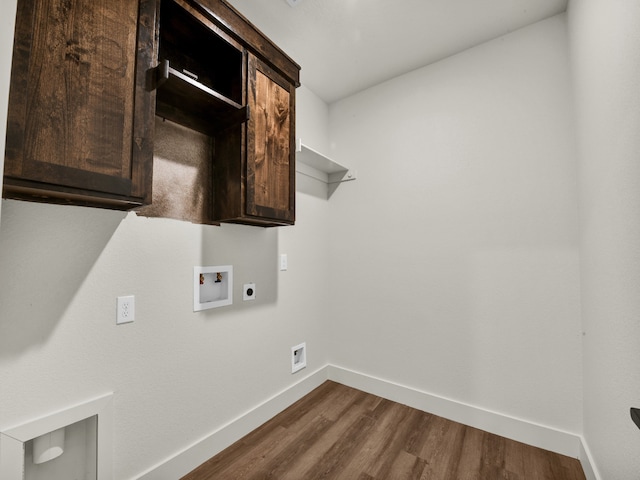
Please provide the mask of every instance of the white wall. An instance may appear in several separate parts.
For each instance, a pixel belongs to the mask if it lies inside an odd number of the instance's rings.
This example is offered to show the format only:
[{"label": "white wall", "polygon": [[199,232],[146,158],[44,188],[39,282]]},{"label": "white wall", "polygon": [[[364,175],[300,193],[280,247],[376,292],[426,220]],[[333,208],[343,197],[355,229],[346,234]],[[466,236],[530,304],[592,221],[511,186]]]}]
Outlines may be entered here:
[{"label": "white wall", "polygon": [[[115,478],[128,479],[192,444],[328,362],[325,331],[326,303],[322,292],[326,283],[326,207],[313,197],[298,196],[298,225],[285,229],[266,229],[237,226],[198,226],[170,220],[147,219],[110,211],[4,201],[0,240],[0,430],[109,391],[114,391]],[[233,264],[235,277],[234,306],[198,313],[192,313],[193,265]],[[136,321],[130,325],[115,326],[115,302],[117,295],[136,295]],[[306,340],[309,366],[298,375],[290,375],[290,347]],[[257,301],[243,304],[241,300],[241,284],[252,281],[257,283]],[[277,273],[277,253],[289,254],[289,271]]]},{"label": "white wall", "polygon": [[358,171],[358,180],[340,186],[331,198],[331,277],[332,359],[334,364],[479,407],[578,434],[582,423],[581,359],[576,168],[565,16],[557,16],[330,105],[331,155]]},{"label": "white wall", "polygon": [[640,296],[637,291],[640,284],[640,97],[638,88],[640,80],[640,4],[636,0],[582,0],[569,2],[569,29],[577,108],[577,127],[580,162],[579,172],[582,291],[582,309],[585,334],[584,341],[584,435],[602,479],[636,480],[640,471],[640,433],[629,417],[629,407],[640,407]]},{"label": "white wall", "polygon": [[[148,219],[109,211],[3,201],[4,214],[0,230],[0,400],[0,428],[6,428],[109,391],[114,391],[115,478],[126,479],[151,467],[247,411],[326,363],[325,298],[317,293],[326,287],[325,207],[312,197],[299,196],[298,224],[293,228],[277,230],[236,226],[208,227],[167,220]],[[192,313],[192,266],[231,264],[235,265],[235,306],[198,313]],[[131,325],[115,326],[115,298],[126,294],[136,295],[136,321]],[[290,347],[306,340],[309,367],[295,376],[290,375]],[[240,285],[253,280],[257,283],[257,301],[242,305]],[[277,273],[276,261],[278,252],[289,254],[289,271]]]},{"label": "white wall", "polygon": [[[565,16],[555,17],[328,106],[303,86],[298,91],[297,134],[309,145],[358,170],[358,180],[341,185],[327,202],[316,182],[299,175],[297,226],[270,230],[239,226],[209,227],[102,210],[3,201],[0,244],[0,430],[109,391],[114,391],[115,479],[130,479],[203,437],[300,379],[289,374],[289,347],[306,340],[310,373],[328,362],[448,398],[570,432],[583,433],[602,478],[631,479],[637,477],[639,433],[628,417],[628,407],[639,406],[639,279],[640,195],[637,154],[640,148],[639,46],[640,7],[633,1],[572,0],[569,11],[571,59],[567,53]],[[195,264],[232,263],[236,268],[236,299],[245,280],[258,283],[258,301],[195,314],[191,310],[191,269]],[[4,130],[12,26],[0,33],[0,127]],[[115,327],[115,297],[136,294],[136,323]],[[574,146],[569,60],[574,70],[578,119],[578,153]],[[13,22],[16,1],[1,2],[2,22]],[[276,272],[277,253],[289,254],[289,272]],[[581,308],[586,336],[581,336]]]},{"label": "white wall", "polygon": [[[142,218],[132,213],[4,200],[0,236],[0,431],[113,390],[114,394],[114,479],[131,479],[195,443],[328,363],[326,322],[327,306],[328,202],[300,191],[297,196],[297,221],[294,227],[268,229],[240,226],[201,226],[173,220]],[[234,306],[193,313],[193,266],[229,264],[234,265]],[[136,295],[136,321],[131,324],[115,326],[116,296]],[[307,368],[292,376],[289,348],[304,341],[307,345]],[[257,284],[257,300],[242,303],[241,285],[252,281]],[[289,271],[277,271],[278,253],[288,253]],[[309,94],[309,107],[302,98],[298,106],[302,112],[319,106]],[[1,56],[0,71],[7,69],[8,58]],[[319,116],[325,115],[326,106],[320,105]],[[303,120],[298,129],[311,128]]]},{"label": "white wall", "polygon": [[304,144],[311,147],[315,150],[324,153],[329,152],[329,108],[327,104],[306,87],[303,85],[297,89],[296,94],[297,109],[296,110],[296,136],[302,139]]}]

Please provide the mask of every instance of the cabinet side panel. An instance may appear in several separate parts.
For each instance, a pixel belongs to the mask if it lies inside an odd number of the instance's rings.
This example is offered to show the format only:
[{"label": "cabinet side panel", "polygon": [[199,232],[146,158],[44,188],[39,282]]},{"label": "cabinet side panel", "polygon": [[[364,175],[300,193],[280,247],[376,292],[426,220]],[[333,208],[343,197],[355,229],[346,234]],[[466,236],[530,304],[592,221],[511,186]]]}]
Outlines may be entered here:
[{"label": "cabinet side panel", "polygon": [[244,215],[242,204],[242,200],[244,193],[244,172],[242,159],[244,154],[243,145],[245,138],[245,126],[239,125],[217,133],[214,137],[214,165],[213,182],[214,186],[213,197],[214,201],[213,218],[220,221],[240,218]]},{"label": "cabinet side panel", "polygon": [[33,12],[35,8],[35,0],[21,0],[17,4],[16,22],[14,40],[10,91],[8,105],[4,175],[20,176],[22,172],[22,166],[23,154],[22,149],[24,142],[24,127],[26,116],[27,99],[26,95],[27,85],[27,76],[32,40],[31,33]]},{"label": "cabinet side panel", "polygon": [[202,224],[211,223],[211,213],[212,203],[211,199],[212,183],[212,139],[208,136],[169,121],[163,121],[157,116],[155,130],[157,136],[154,153],[153,192],[151,203],[136,210],[137,215],[150,217],[171,218]]},{"label": "cabinet side panel", "polygon": [[31,55],[27,77],[27,112],[25,128],[24,162],[39,161],[113,176],[130,177],[133,107],[138,3],[127,0],[77,0],[71,9],[69,2],[62,0],[42,0],[35,4]]},{"label": "cabinet side panel", "polygon": [[284,211],[289,209],[289,194],[290,150],[289,146],[290,130],[290,107],[289,92],[258,70],[256,74],[256,100],[255,139],[255,178],[255,204],[277,210]]},{"label": "cabinet side panel", "polygon": [[156,91],[148,89],[147,78],[147,72],[157,64],[158,49],[159,2],[155,0],[140,0],[137,39],[137,49],[133,128],[133,142],[130,146],[131,152],[131,168],[132,188],[131,195],[135,197],[142,197],[142,204],[149,204],[152,200],[153,166],[154,139],[155,129]]}]

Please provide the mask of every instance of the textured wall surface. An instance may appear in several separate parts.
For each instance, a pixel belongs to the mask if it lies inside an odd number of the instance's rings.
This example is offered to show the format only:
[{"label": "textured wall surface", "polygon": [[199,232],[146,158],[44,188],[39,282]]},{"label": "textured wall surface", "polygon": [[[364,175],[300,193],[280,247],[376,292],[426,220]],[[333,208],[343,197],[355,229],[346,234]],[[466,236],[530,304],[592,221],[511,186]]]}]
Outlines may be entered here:
[{"label": "textured wall surface", "polygon": [[[212,226],[99,209],[51,205],[6,200],[2,202],[3,217],[0,228],[0,431],[107,392],[114,392],[114,478],[132,479],[250,410],[328,362],[326,319],[327,305],[328,205],[321,195],[312,194],[319,188],[304,178],[301,183],[311,194],[300,192],[297,197],[298,219],[294,227],[268,229],[234,225]],[[234,305],[193,313],[193,266],[229,265],[234,267]],[[116,296],[135,295],[135,323],[115,326]],[[307,345],[307,369],[291,375],[290,348],[304,341]],[[256,301],[242,302],[242,284],[256,282]],[[288,253],[289,265],[287,272],[278,272],[278,254]],[[174,149],[190,138],[177,139]],[[299,130],[313,126],[302,121]]]},{"label": "textured wall surface", "polygon": [[[327,106],[306,87],[298,89],[298,135],[308,145],[358,170],[358,180],[340,185],[328,202],[324,185],[299,174],[296,226],[278,229],[207,226],[96,209],[3,201],[0,235],[0,430],[109,391],[114,391],[115,478],[133,478],[288,387],[300,377],[290,375],[290,346],[307,341],[309,373],[327,362],[503,414],[579,434],[583,432],[602,479],[636,479],[639,432],[629,419],[628,407],[639,406],[640,264],[640,162],[640,97],[636,91],[640,81],[640,6],[634,1],[577,0],[570,3],[569,15],[555,17]],[[192,267],[233,263],[235,306],[197,313],[192,312]],[[0,122],[4,125],[15,0],[0,4],[4,27],[0,30]],[[115,326],[115,298],[136,294],[136,322]],[[240,300],[242,283],[256,282],[258,300],[244,305]],[[289,254],[289,271],[277,272],[278,253]]]},{"label": "textured wall surface", "polygon": [[602,479],[636,480],[640,471],[640,433],[629,417],[629,407],[640,407],[640,284],[640,97],[638,88],[640,80],[640,3],[634,0],[607,1],[601,0],[570,1],[569,14],[569,31],[577,110],[577,134],[579,148],[580,222],[583,326],[584,333],[584,435]]},{"label": "textured wall surface", "polygon": [[331,198],[331,313],[334,343],[331,356],[335,364],[493,411],[575,433],[581,433],[581,360],[576,165],[565,17],[557,16],[378,86],[330,106],[330,129],[335,157],[358,171],[358,180],[340,186]]}]

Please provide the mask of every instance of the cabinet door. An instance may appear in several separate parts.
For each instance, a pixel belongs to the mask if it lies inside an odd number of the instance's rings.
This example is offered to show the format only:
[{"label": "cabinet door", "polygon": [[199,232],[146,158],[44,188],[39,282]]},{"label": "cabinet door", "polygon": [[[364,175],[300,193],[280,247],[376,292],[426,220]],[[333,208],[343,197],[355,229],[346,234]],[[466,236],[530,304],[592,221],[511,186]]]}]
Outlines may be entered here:
[{"label": "cabinet door", "polygon": [[251,114],[248,125],[247,144],[246,213],[251,216],[274,220],[272,224],[294,224],[295,217],[295,86],[281,76],[265,63],[254,56],[249,54],[248,75],[249,82],[248,99]]},{"label": "cabinet door", "polygon": [[156,17],[156,0],[19,0],[17,15],[9,106],[5,165],[4,196],[120,208],[128,208],[150,202],[153,149],[152,137],[155,95],[145,87],[145,74],[155,55],[154,33]]}]

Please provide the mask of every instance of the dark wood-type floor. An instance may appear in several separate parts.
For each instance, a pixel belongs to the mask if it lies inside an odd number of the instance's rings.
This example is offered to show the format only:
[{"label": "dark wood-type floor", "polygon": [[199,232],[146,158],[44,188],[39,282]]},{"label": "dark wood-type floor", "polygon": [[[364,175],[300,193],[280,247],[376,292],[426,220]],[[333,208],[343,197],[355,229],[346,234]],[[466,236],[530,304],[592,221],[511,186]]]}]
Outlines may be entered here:
[{"label": "dark wood-type floor", "polygon": [[206,462],[181,480],[242,479],[309,480],[318,479],[370,480],[420,479],[425,480],[586,480],[578,460],[519,443],[332,382],[328,381],[277,416]]}]

